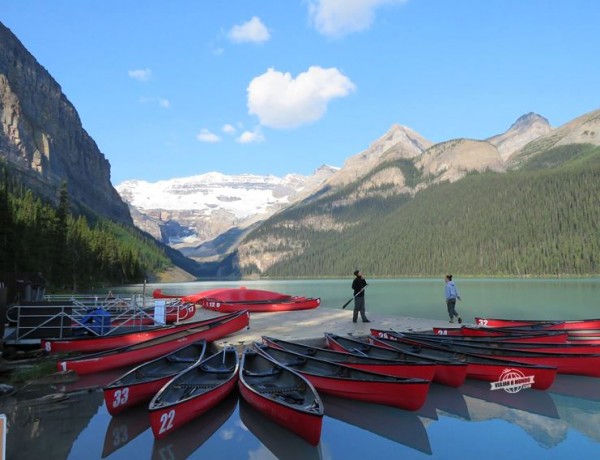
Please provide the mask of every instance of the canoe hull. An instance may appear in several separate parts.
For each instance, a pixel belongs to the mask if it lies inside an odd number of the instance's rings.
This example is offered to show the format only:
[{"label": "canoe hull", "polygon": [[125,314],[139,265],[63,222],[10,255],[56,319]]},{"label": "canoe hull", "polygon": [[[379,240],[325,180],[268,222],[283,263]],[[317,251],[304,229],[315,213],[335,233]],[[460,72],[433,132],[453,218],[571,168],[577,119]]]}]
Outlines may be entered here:
[{"label": "canoe hull", "polygon": [[67,339],[46,339],[41,341],[41,346],[44,351],[48,353],[64,353],[81,352],[86,353],[99,352],[132,345],[163,336],[182,330],[194,327],[199,327],[216,323],[229,317],[233,318],[234,314],[227,316],[223,316],[200,321],[151,328],[144,330],[126,333],[94,337],[79,337]]},{"label": "canoe hull", "polygon": [[[300,374],[288,369],[283,368],[268,357],[250,350],[244,353],[238,384],[240,394],[246,402],[269,418],[314,446],[319,445],[324,412],[322,403],[314,387]],[[283,396],[287,390],[285,385],[277,383],[286,381],[288,385],[292,383],[294,389],[298,388],[298,401],[283,402],[276,396]],[[261,360],[263,369],[268,371],[263,377],[256,373],[252,374],[250,370],[253,366],[248,364],[248,360]],[[272,363],[273,367],[269,370],[264,366]],[[272,374],[274,368],[279,369],[277,374]],[[281,372],[289,374],[287,376],[279,375]],[[265,390],[260,391],[263,386]],[[265,378],[265,382],[260,382]],[[281,391],[281,395],[276,394]]]},{"label": "canoe hull", "polygon": [[222,322],[212,324],[213,327],[205,326],[188,328],[156,339],[152,339],[132,346],[100,353],[69,359],[57,362],[57,370],[62,371],[72,370],[80,374],[95,373],[115,368],[133,365],[156,358],[184,347],[199,340],[213,341],[240,330],[249,325],[249,315],[246,311],[234,316]]},{"label": "canoe hull", "polygon": [[221,402],[236,388],[239,374],[239,361],[237,351],[232,347],[227,347],[222,350],[178,374],[166,383],[152,399],[149,405],[150,422],[153,434],[156,439],[161,439],[203,414]]},{"label": "canoe hull", "polygon": [[214,311],[218,311],[224,313],[229,313],[244,310],[255,313],[262,312],[269,312],[290,311],[305,310],[317,308],[320,304],[320,298],[314,298],[298,299],[291,301],[278,302],[280,301],[252,303],[252,302],[237,303],[233,302],[226,302],[208,298],[202,300],[201,304],[203,308]]},{"label": "canoe hull", "polygon": [[407,410],[415,411],[423,406],[431,381],[418,379],[406,379],[363,371],[327,361],[309,357],[285,350],[278,349],[263,345],[255,346],[258,350],[276,360],[281,364],[291,367],[306,378],[318,391],[341,397],[374,403],[389,405]]},{"label": "canoe hull", "polygon": [[235,389],[237,382],[237,377],[229,380],[227,383],[197,397],[162,409],[150,410],[150,422],[153,434],[156,439],[161,439],[177,429],[203,414],[218,404],[223,400]]}]

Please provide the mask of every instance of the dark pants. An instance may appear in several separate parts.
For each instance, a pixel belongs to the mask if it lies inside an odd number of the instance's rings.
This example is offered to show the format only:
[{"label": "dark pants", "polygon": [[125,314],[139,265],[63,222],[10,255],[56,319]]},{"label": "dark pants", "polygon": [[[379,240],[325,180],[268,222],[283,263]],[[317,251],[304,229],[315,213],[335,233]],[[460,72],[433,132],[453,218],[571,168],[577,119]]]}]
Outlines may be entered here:
[{"label": "dark pants", "polygon": [[360,313],[362,321],[366,321],[367,319],[366,315],[365,314],[365,304],[364,297],[355,297],[354,300],[353,321],[356,322],[358,317],[359,312]]},{"label": "dark pants", "polygon": [[451,320],[452,320],[454,316],[455,316],[459,317],[455,309],[456,301],[455,297],[454,299],[446,299],[447,307],[449,316]]}]

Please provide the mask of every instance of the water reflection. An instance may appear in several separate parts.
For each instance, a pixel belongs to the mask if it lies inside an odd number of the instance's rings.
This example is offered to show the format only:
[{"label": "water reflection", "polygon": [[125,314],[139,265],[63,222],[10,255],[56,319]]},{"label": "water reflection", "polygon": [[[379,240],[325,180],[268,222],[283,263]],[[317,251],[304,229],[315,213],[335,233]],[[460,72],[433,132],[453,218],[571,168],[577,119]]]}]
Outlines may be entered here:
[{"label": "water reflection", "polygon": [[[433,412],[437,414],[438,410],[466,419],[470,418],[467,406],[462,393],[458,388],[432,383],[424,406],[418,413],[422,415]],[[437,416],[434,418],[437,420]]]},{"label": "water reflection", "polygon": [[548,391],[551,393],[558,394],[595,401],[600,401],[600,379],[586,376],[558,374],[555,381]]},{"label": "water reflection", "polygon": [[25,388],[11,395],[0,398],[0,413],[6,414],[8,426],[6,445],[6,459],[31,459],[40,458],[63,459],[68,457],[72,445],[80,434],[86,427],[90,419],[103,404],[103,397],[102,393],[75,392],[67,395],[60,393],[56,393],[47,388]]},{"label": "water reflection", "polygon": [[322,395],[323,402],[325,407],[325,415],[342,421],[411,448],[430,455],[432,451],[426,429],[418,415],[395,407],[334,397],[329,395]]},{"label": "water reflection", "polygon": [[238,397],[237,392],[233,392],[219,404],[207,412],[183,426],[173,432],[165,438],[158,440],[154,440],[152,451],[152,460],[181,460],[189,458],[191,454],[197,450],[230,418],[238,403]]},{"label": "water reflection", "polygon": [[[153,440],[145,405],[111,418],[105,409],[101,390],[80,390],[99,383],[88,381],[76,382],[74,391],[66,394],[58,391],[74,387],[70,384],[27,386],[10,395],[0,396],[0,412],[5,413],[9,424],[7,439],[7,458],[11,460],[36,458],[69,459],[96,458],[126,458],[162,460],[213,458],[273,458],[290,459],[353,458],[368,456],[369,447],[397,453],[403,448],[409,458],[447,458],[459,453],[449,446],[472,445],[474,439],[483,439],[476,449],[484,449],[486,434],[498,439],[509,432],[515,450],[536,458],[551,456],[562,459],[562,453],[577,449],[589,459],[600,451],[600,379],[559,374],[551,390],[544,391],[525,389],[517,393],[490,390],[490,383],[467,378],[463,386],[454,389],[433,383],[424,407],[419,412],[409,412],[396,408],[322,395],[325,406],[324,431],[318,447],[311,446],[238,399],[237,392],[208,413],[159,441]],[[219,435],[225,428],[229,436]]]},{"label": "water reflection", "polygon": [[103,445],[102,458],[106,457],[127,444],[150,427],[150,421],[148,413],[148,409],[146,405],[142,405],[128,410],[111,418],[107,427]]},{"label": "water reflection", "polygon": [[533,389],[524,389],[516,393],[509,393],[503,390],[491,390],[491,383],[472,379],[467,379],[463,385],[458,389],[463,395],[485,401],[501,405],[512,409],[516,409],[530,413],[552,418],[559,418],[559,414],[552,398],[547,392]]},{"label": "water reflection", "polygon": [[244,425],[277,459],[284,460],[318,460],[322,459],[320,443],[317,447],[310,444],[300,437],[271,420],[255,409],[242,399],[240,399],[239,406],[239,412],[240,420]]}]

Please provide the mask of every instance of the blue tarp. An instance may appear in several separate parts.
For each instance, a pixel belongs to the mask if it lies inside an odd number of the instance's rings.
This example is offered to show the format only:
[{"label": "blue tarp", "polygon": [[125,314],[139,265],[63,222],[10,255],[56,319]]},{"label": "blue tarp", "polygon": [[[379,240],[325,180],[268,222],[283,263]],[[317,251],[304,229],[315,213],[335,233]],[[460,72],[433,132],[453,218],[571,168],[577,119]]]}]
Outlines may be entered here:
[{"label": "blue tarp", "polygon": [[111,327],[111,317],[110,313],[100,307],[89,310],[87,315],[83,318],[82,323],[98,335],[105,335],[110,331]]}]

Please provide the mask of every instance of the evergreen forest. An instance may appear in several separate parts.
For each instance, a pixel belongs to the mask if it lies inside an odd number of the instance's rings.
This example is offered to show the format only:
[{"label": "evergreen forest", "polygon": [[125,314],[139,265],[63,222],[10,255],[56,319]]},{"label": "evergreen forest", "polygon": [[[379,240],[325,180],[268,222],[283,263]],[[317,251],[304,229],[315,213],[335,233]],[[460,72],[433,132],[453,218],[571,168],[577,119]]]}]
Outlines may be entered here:
[{"label": "evergreen forest", "polygon": [[[341,208],[332,206],[340,197],[316,200],[309,204],[295,207],[273,217],[252,234],[251,238],[274,241],[280,246],[277,250],[295,251],[294,257],[278,262],[260,275],[274,277],[335,277],[348,276],[358,267],[370,277],[428,277],[451,273],[467,276],[586,276],[600,274],[600,148],[584,144],[555,148],[531,158],[517,170],[501,173],[472,173],[457,182],[433,185],[415,194],[361,200]],[[319,229],[306,225],[285,226],[283,222],[298,222],[325,217],[341,224],[338,229]],[[255,272],[257,267],[246,267],[246,275]]]},{"label": "evergreen forest", "polygon": [[142,282],[151,274],[172,266],[172,262],[155,240],[134,228],[129,228],[96,215],[91,211],[86,215],[72,213],[65,182],[57,191],[58,205],[43,201],[30,190],[22,186],[16,178],[10,175],[7,165],[0,165],[0,272],[6,280],[21,273],[42,273],[50,291],[71,291],[104,285],[117,285]]}]

